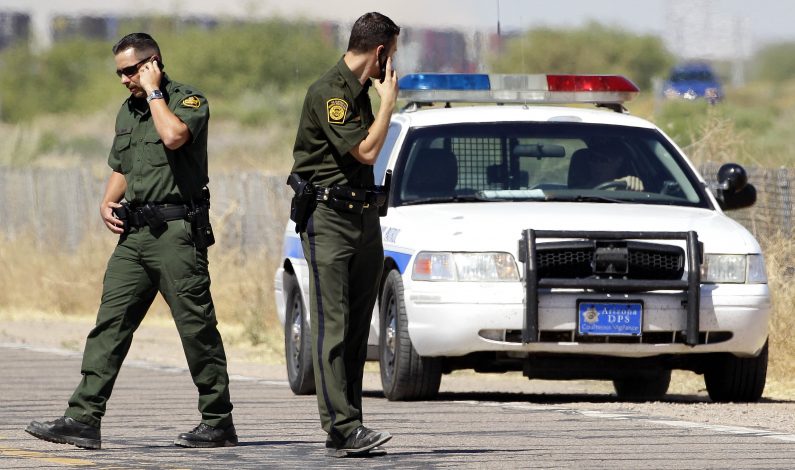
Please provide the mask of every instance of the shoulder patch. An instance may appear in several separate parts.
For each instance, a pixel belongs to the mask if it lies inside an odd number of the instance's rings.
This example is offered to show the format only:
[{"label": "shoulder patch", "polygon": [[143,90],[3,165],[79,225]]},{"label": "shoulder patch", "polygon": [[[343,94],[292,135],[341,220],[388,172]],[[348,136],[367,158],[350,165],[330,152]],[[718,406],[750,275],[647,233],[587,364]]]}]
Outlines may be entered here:
[{"label": "shoulder patch", "polygon": [[198,97],[194,95],[186,98],[181,102],[181,105],[185,107],[196,108],[200,107],[201,103],[201,102]]},{"label": "shoulder patch", "polygon": [[344,99],[340,98],[332,98],[327,101],[327,112],[328,122],[334,124],[343,124],[348,107],[348,103]]}]

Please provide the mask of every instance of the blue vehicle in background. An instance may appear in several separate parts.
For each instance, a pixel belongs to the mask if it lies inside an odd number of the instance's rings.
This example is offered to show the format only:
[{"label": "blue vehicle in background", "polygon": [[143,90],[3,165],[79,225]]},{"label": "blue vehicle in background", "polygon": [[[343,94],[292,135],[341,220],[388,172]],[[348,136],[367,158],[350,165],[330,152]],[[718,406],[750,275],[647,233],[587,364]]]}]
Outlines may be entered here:
[{"label": "blue vehicle in background", "polygon": [[723,92],[721,84],[717,76],[710,65],[704,62],[691,62],[678,65],[673,68],[669,77],[665,82],[663,86],[663,93],[666,98],[673,99],[677,99],[695,100],[699,98],[703,98],[713,104],[723,99]]}]

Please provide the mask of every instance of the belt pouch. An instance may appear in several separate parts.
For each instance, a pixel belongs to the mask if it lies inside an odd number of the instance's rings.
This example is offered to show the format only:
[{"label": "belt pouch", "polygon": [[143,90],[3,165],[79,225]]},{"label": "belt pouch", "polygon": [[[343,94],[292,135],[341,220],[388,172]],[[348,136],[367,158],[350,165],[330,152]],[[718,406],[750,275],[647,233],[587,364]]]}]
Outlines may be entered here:
[{"label": "belt pouch", "polygon": [[339,199],[335,197],[330,197],[325,203],[330,207],[338,211],[343,212],[358,214],[362,213],[364,209],[364,203],[358,201],[350,200],[345,200]]},{"label": "belt pouch", "polygon": [[329,195],[334,198],[345,201],[355,201],[363,203],[366,201],[366,197],[367,191],[363,189],[356,189],[348,187],[335,185],[329,189]]}]

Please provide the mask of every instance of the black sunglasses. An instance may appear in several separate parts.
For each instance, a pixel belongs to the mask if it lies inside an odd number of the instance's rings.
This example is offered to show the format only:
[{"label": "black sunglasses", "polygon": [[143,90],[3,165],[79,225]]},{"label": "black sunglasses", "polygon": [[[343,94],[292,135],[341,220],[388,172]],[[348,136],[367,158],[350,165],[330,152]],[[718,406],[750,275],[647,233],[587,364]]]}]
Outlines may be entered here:
[{"label": "black sunglasses", "polygon": [[129,78],[133,76],[138,73],[140,66],[145,63],[151,59],[156,56],[151,56],[142,60],[135,64],[121,69],[117,69],[116,72],[117,76],[120,77],[123,75]]}]

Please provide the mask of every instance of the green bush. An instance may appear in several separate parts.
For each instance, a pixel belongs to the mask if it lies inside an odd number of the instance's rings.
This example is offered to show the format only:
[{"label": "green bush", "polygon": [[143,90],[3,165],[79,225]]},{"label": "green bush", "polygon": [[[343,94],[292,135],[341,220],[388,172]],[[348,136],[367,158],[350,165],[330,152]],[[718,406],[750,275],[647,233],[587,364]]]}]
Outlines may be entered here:
[{"label": "green bush", "polygon": [[77,40],[64,43],[56,44],[50,49],[40,54],[34,54],[25,46],[18,46],[5,51],[0,56],[0,66],[4,72],[0,76],[0,109],[2,113],[2,120],[14,122],[29,119],[40,114],[68,112],[77,112],[96,109],[99,104],[106,103],[115,77],[109,78],[105,72],[113,69],[113,60],[107,45],[97,42]]},{"label": "green bush", "polygon": [[[334,63],[340,53],[317,25],[273,20],[260,23],[226,23],[211,29],[194,26],[176,29],[170,19],[143,19],[123,23],[118,30],[126,32],[145,31],[153,35],[160,45],[167,73],[175,79],[195,86],[206,94],[212,103],[235,103],[244,107],[240,116],[242,121],[260,124],[269,117],[285,110],[283,95],[293,96],[295,89],[303,89]],[[9,122],[28,120],[38,115],[65,113],[81,114],[120,104],[128,94],[114,74],[115,67],[111,51],[112,42],[80,40],[64,41],[41,53],[34,53],[25,45],[0,52],[0,119]],[[248,104],[240,99],[253,94],[266,97]],[[232,106],[218,106],[237,117]],[[290,111],[298,114],[300,110],[300,103]]]},{"label": "green bush", "polygon": [[795,78],[795,42],[783,42],[766,46],[758,51],[753,61],[752,73],[756,79],[766,80],[775,82],[789,80]]},{"label": "green bush", "polygon": [[295,87],[304,88],[326,70],[331,67],[341,53],[322,35],[319,27],[308,24],[272,20],[262,23],[226,24],[208,31],[196,28],[176,33],[166,33],[157,38],[162,50],[167,69],[174,77],[197,86],[209,95],[230,98],[237,96],[247,90],[258,90],[268,86],[284,89]]},{"label": "green bush", "polygon": [[491,59],[491,70],[496,73],[577,73],[600,74],[622,74],[634,81],[642,89],[650,89],[652,77],[664,75],[674,62],[673,56],[665,49],[660,38],[649,35],[639,35],[616,28],[607,27],[597,23],[590,23],[580,28],[568,30],[541,28],[531,30],[521,36],[508,39],[502,51]]}]

